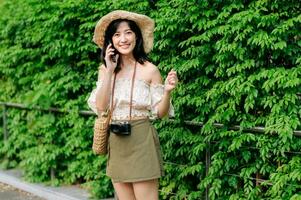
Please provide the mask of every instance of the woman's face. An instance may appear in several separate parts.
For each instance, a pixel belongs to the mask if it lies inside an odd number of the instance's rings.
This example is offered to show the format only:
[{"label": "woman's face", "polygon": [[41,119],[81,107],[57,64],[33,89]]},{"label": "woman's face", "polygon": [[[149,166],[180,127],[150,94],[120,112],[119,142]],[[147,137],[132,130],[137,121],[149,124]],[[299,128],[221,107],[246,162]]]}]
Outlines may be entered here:
[{"label": "woman's face", "polygon": [[115,33],[113,34],[112,39],[113,44],[115,48],[120,54],[127,55],[132,54],[134,48],[136,44],[136,37],[135,33],[131,30],[127,22],[121,22],[118,27]]}]

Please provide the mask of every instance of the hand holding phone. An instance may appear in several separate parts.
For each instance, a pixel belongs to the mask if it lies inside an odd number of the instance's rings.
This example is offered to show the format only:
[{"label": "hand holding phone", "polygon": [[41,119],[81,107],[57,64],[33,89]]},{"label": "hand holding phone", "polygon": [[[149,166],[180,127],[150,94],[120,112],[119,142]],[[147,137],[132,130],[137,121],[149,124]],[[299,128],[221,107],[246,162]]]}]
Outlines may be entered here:
[{"label": "hand holding phone", "polygon": [[118,57],[119,59],[119,54],[118,54],[116,49],[113,46],[111,42],[107,47],[106,49],[105,60],[106,66],[107,68],[112,70],[113,71],[114,71],[117,65]]}]

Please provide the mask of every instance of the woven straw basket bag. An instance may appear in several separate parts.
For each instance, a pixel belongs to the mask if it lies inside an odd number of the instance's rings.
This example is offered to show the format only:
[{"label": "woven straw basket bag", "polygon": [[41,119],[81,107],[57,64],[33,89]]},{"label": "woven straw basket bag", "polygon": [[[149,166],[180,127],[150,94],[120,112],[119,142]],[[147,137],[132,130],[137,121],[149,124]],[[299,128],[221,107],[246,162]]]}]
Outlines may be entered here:
[{"label": "woven straw basket bag", "polygon": [[95,120],[94,127],[94,132],[92,150],[93,148],[94,153],[101,155],[106,155],[107,153],[108,138],[109,134],[108,132],[110,120],[111,118],[111,112],[109,109],[105,112],[101,113],[97,119]]}]

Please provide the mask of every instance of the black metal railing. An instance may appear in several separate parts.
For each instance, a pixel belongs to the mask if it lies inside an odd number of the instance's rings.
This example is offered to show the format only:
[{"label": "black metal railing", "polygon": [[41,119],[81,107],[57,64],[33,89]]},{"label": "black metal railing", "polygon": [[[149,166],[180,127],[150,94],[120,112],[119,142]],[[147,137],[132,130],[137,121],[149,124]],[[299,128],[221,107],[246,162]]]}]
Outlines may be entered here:
[{"label": "black metal railing", "polygon": [[[7,127],[7,108],[25,109],[28,110],[38,110],[52,112],[62,113],[66,113],[66,114],[71,112],[72,111],[68,110],[56,108],[51,107],[46,109],[38,106],[29,106],[22,104],[6,102],[0,102],[0,105],[3,106],[3,116],[2,114],[3,122],[3,137],[4,141],[8,139],[9,135]],[[265,131],[265,127],[256,127],[243,129],[238,125],[232,125],[234,126],[226,127],[230,130],[240,130],[253,132],[258,133],[264,133]],[[211,161],[210,143],[207,144],[206,153],[206,159],[205,163],[206,167],[206,175],[207,175],[210,167]],[[96,114],[91,111],[81,110],[77,112],[80,113],[78,114],[85,116],[96,116]],[[201,122],[185,121],[184,120],[185,124],[194,126],[203,127],[204,125],[205,124]],[[251,179],[256,181],[256,184],[265,181],[257,176],[259,174],[256,174],[256,178],[251,178]],[[205,196],[205,200],[209,200],[209,187],[207,187],[206,189]],[[293,133],[296,136],[300,137],[301,135],[301,130],[294,130]],[[214,127],[219,128],[223,128],[224,126],[223,124],[219,123],[214,123]],[[51,171],[51,176],[53,179],[55,175],[55,171],[53,168]],[[171,164],[180,165],[176,163],[165,162],[167,164]],[[301,152],[286,152],[289,153],[296,153],[301,154]],[[237,176],[238,175],[228,174],[229,175]]]}]

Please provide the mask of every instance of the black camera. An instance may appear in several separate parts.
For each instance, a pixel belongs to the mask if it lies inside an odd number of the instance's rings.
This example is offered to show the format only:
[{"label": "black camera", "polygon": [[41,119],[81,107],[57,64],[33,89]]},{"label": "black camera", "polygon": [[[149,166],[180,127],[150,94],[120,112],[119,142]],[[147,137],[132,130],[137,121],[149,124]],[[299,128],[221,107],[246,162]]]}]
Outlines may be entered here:
[{"label": "black camera", "polygon": [[128,122],[117,122],[119,123],[114,123],[110,124],[110,131],[118,135],[130,135],[131,133],[131,124]]}]

